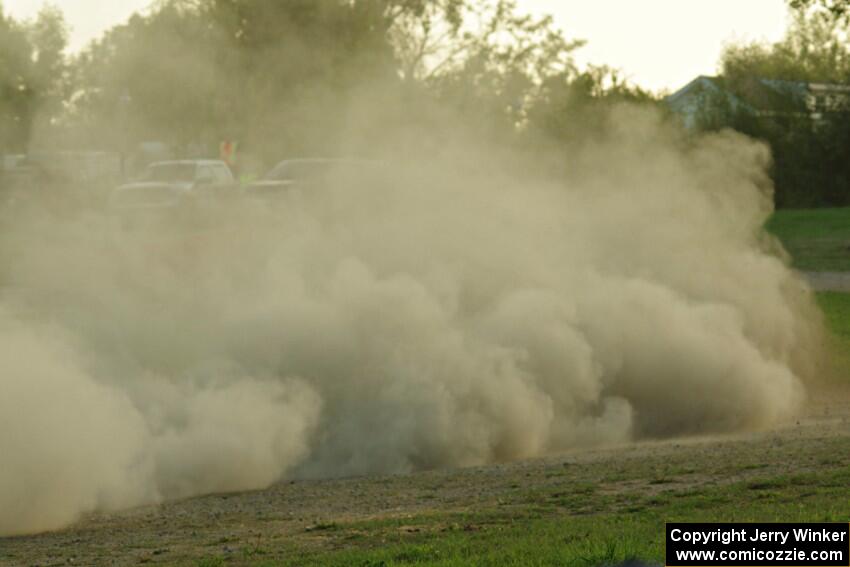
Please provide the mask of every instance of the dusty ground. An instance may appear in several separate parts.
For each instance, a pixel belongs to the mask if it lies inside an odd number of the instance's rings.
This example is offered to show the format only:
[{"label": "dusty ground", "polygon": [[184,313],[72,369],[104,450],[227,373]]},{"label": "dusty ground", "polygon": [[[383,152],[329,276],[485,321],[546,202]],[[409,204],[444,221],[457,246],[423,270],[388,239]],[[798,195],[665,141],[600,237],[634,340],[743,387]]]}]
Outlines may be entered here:
[{"label": "dusty ground", "polygon": [[0,540],[0,565],[76,565],[195,564],[198,558],[237,555],[254,546],[272,550],[267,559],[274,560],[276,550],[293,545],[333,549],[344,544],[322,527],[366,519],[400,517],[433,512],[480,510],[509,505],[521,495],[527,499],[529,490],[593,483],[599,494],[645,493],[656,491],[678,491],[756,478],[850,464],[850,403],[847,396],[828,395],[813,401],[806,415],[775,430],[720,438],[705,438],[637,444],[624,447],[579,452],[520,462],[458,470],[436,471],[405,475],[282,483],[263,491],[230,495],[216,495],[89,518],[62,532]]}]

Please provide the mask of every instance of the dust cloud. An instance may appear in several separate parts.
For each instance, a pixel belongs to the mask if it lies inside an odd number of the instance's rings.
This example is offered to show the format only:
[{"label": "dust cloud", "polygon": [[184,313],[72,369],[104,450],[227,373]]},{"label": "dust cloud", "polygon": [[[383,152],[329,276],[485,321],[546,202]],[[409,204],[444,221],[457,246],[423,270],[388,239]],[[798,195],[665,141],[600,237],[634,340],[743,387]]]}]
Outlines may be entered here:
[{"label": "dust cloud", "polygon": [[576,155],[565,173],[553,175],[552,159],[502,159],[486,149],[457,144],[416,162],[386,157],[380,181],[368,183],[342,177],[319,191],[295,190],[275,202],[234,202],[213,213],[214,223],[122,229],[103,211],[58,216],[39,210],[4,215],[0,229],[0,369],[3,387],[0,397],[0,536],[66,527],[83,515],[205,493],[262,488],[281,479],[389,473],[489,463],[585,447],[680,435],[734,432],[770,426],[795,414],[804,398],[804,384],[813,364],[819,326],[807,287],[787,266],[778,244],[761,230],[772,209],[766,147],[730,132],[687,139],[653,112],[619,108],[608,132]]}]

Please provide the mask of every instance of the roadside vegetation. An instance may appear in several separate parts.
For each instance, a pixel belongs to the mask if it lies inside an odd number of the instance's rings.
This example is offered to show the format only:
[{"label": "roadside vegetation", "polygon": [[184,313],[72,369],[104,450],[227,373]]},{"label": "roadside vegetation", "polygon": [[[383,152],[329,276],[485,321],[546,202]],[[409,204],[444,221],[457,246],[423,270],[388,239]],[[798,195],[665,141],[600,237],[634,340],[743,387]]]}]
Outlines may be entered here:
[{"label": "roadside vegetation", "polygon": [[[817,102],[805,94],[813,83],[831,85],[840,91],[850,84],[850,45],[846,40],[850,25],[846,0],[791,0],[791,22],[783,38],[776,42],[734,42],[727,45],[720,59],[717,81],[747,104],[737,107],[721,96],[703,107],[702,129],[715,130],[730,127],[751,137],[763,140],[769,145],[772,157],[771,176],[775,186],[775,203],[781,209],[831,207],[843,207],[849,204],[847,185],[850,174],[850,162],[846,158],[850,120],[850,105],[845,98],[830,98]],[[780,86],[774,91],[759,88],[759,81],[768,81]],[[758,108],[781,109],[777,117]]]},{"label": "roadside vegetation", "polygon": [[844,346],[850,348],[850,294],[846,293],[832,292],[818,293],[818,301],[825,315],[828,326],[834,338]]},{"label": "roadside vegetation", "polygon": [[[395,138],[383,139],[385,131],[417,132],[405,138],[404,153],[423,156],[461,131],[515,149],[539,150],[542,140],[567,164],[604,131],[610,107],[624,102],[665,108],[664,93],[650,93],[625,80],[623,73],[604,65],[579,67],[574,57],[585,41],[565,35],[550,18],[527,16],[515,0],[383,0],[348,2],[271,2],[267,0],[164,0],[110,30],[76,54],[69,54],[67,25],[60,9],[47,7],[33,20],[17,21],[0,9],[0,94],[0,153],[20,153],[78,148],[108,149],[130,155],[142,142],[159,141],[180,156],[217,150],[222,140],[238,141],[239,155],[259,162],[258,173],[287,156],[376,154],[401,151]],[[711,131],[730,127],[769,144],[774,158],[771,170],[778,208],[847,206],[850,163],[845,158],[850,121],[846,102],[838,101],[817,119],[799,108],[775,118],[708,102],[698,129]],[[844,1],[788,0],[794,18],[784,38],[776,43],[729,43],[720,59],[717,80],[742,96],[750,93],[753,77],[804,87],[807,83],[850,84],[850,48],[845,40],[849,26]]]},{"label": "roadside vegetation", "polygon": [[850,208],[825,208],[815,209],[778,210],[767,224],[767,229],[781,240],[786,249],[791,254],[795,268],[804,271],[850,271]]},{"label": "roadside vegetation", "polygon": [[[606,462],[588,465],[550,465],[544,473],[549,481],[532,478],[528,484],[500,487],[496,506],[470,510],[455,510],[350,522],[325,520],[280,543],[246,543],[233,552],[185,564],[201,567],[236,565],[263,567],[299,565],[380,566],[413,565],[453,566],[474,565],[612,565],[632,558],[663,565],[663,523],[670,521],[707,522],[846,522],[850,501],[846,488],[850,480],[850,436],[791,441],[763,439],[758,445],[731,446],[700,453],[692,448],[679,451],[681,455],[648,455],[613,464]],[[578,481],[594,474],[599,475],[596,481]],[[789,463],[789,455],[799,462]]]}]

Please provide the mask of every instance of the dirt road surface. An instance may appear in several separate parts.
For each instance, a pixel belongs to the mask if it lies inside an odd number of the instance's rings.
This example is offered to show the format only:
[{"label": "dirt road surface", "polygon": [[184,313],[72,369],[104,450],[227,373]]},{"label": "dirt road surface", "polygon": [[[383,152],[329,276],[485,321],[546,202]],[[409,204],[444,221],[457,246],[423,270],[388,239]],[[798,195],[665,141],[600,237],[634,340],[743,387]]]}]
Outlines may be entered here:
[{"label": "dirt road surface", "polygon": [[[679,491],[763,477],[821,469],[827,461],[831,467],[850,464],[850,403],[828,395],[812,402],[806,415],[775,430],[725,437],[639,443],[627,446],[577,452],[526,461],[466,469],[434,471],[404,475],[284,482],[262,491],[237,494],[209,496],[87,518],[65,531],[32,536],[0,539],[0,565],[50,566],[67,565],[153,565],[194,564],[200,558],[234,555],[235,565],[246,548],[261,545],[271,552],[263,558],[273,561],[285,546],[297,545],[302,548],[337,549],[347,544],[322,526],[382,518],[403,518],[422,513],[481,510],[508,505],[519,494],[535,489],[591,483],[603,494]],[[564,510],[568,514],[588,511]]]}]

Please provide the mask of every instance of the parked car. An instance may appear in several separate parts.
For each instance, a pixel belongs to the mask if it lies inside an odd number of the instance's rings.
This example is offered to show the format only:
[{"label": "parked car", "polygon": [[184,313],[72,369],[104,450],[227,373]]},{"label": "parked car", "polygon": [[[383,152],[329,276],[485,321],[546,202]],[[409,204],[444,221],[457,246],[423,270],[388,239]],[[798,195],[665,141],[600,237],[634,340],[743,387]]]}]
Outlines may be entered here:
[{"label": "parked car", "polygon": [[138,180],[121,185],[112,191],[109,204],[111,210],[129,222],[138,217],[165,216],[174,213],[196,212],[239,194],[239,188],[230,169],[222,160],[180,160],[157,162],[149,165]]},{"label": "parked car", "polygon": [[245,194],[250,198],[262,200],[273,200],[284,196],[292,189],[308,190],[325,186],[333,180],[340,181],[352,180],[380,169],[382,163],[373,161],[318,158],[301,158],[281,161],[265,175],[263,179],[248,184],[245,188]]}]

